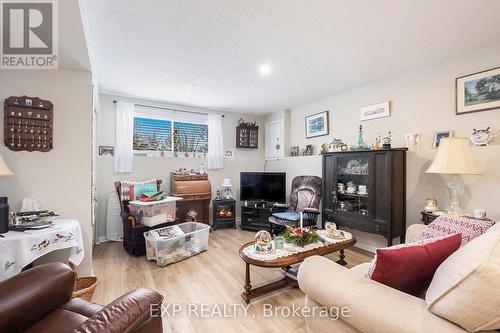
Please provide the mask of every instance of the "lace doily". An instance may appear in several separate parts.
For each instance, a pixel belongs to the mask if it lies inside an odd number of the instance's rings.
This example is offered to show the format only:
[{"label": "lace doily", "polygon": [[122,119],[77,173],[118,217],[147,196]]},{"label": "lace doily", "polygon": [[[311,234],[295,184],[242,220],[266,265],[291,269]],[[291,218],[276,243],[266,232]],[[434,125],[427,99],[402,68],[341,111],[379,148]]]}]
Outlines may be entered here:
[{"label": "lace doily", "polygon": [[[250,258],[257,260],[272,260],[293,255],[297,253],[308,251],[314,249],[325,246],[325,244],[321,242],[318,242],[301,247],[288,243],[284,243],[283,249],[275,249],[275,245],[274,240],[272,241],[274,250],[272,253],[264,254],[256,252],[253,244],[246,247],[242,250],[243,254]],[[318,232],[322,239],[328,244],[332,244],[346,241],[352,239],[352,234],[347,232],[343,231],[345,238],[341,239],[336,239],[326,238],[326,230],[319,230]]]}]

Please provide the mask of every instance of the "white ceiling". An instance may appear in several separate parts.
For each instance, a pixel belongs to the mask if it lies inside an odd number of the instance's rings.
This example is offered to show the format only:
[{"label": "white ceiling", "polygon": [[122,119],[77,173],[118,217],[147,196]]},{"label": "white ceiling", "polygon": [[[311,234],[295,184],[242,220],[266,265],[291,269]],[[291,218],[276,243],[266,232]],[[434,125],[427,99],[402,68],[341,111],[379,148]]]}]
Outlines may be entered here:
[{"label": "white ceiling", "polygon": [[[500,0],[359,0],[355,1],[339,0],[222,0],[200,1],[170,0],[83,0],[85,4],[98,83],[101,90],[119,94],[213,108],[254,113],[264,113],[292,107],[326,97],[388,77],[449,58],[500,41]],[[261,63],[271,63],[274,71],[267,77],[260,76],[258,68]],[[193,85],[199,85],[198,89],[188,88]]]}]

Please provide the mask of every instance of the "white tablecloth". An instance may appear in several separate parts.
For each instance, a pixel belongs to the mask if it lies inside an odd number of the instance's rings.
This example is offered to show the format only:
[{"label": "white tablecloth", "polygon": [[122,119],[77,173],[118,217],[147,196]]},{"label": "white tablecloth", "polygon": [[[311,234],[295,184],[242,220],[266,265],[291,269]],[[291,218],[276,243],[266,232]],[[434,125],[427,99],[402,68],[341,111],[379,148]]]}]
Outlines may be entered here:
[{"label": "white tablecloth", "polygon": [[69,260],[75,265],[79,265],[82,261],[84,257],[84,252],[81,228],[79,222],[75,220],[63,219],[55,220],[51,227],[39,230],[28,230],[24,232],[20,232],[10,231],[0,238],[0,281],[4,280],[19,273],[25,266],[31,263],[36,259],[52,251],[67,248],[71,248]]}]

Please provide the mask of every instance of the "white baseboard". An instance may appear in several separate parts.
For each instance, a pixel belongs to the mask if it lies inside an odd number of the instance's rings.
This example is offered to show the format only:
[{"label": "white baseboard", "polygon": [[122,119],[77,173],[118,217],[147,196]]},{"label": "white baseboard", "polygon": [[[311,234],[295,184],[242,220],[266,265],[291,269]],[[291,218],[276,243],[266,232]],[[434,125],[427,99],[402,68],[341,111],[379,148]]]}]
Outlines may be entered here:
[{"label": "white baseboard", "polygon": [[107,236],[100,236],[97,238],[97,242],[96,244],[104,243],[105,242],[109,242],[109,240],[105,237]]}]

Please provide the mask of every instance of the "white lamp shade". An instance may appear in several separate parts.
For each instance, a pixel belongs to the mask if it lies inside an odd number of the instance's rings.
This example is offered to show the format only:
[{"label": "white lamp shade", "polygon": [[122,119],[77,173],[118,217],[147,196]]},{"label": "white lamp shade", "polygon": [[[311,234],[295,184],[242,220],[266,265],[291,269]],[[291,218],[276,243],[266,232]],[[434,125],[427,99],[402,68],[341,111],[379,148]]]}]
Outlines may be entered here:
[{"label": "white lamp shade", "polygon": [[0,154],[0,176],[8,176],[13,175],[13,174],[6,164]]},{"label": "white lamp shade", "polygon": [[471,151],[468,139],[463,137],[451,137],[449,138],[444,138],[440,140],[438,151],[431,165],[425,173],[451,174],[480,174],[479,170]]},{"label": "white lamp shade", "polygon": [[232,187],[233,185],[231,179],[229,177],[225,177],[223,180],[222,185],[220,186],[225,187]]}]

